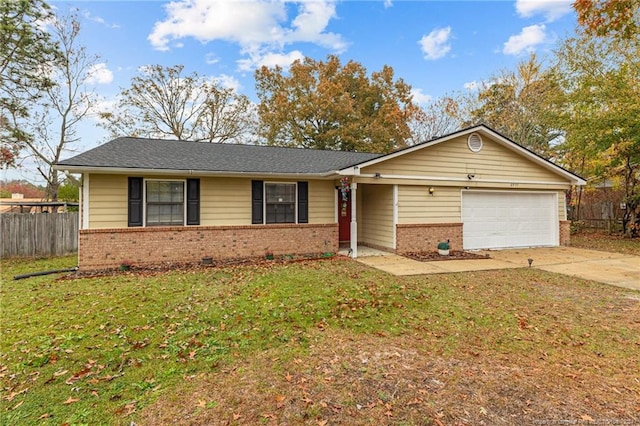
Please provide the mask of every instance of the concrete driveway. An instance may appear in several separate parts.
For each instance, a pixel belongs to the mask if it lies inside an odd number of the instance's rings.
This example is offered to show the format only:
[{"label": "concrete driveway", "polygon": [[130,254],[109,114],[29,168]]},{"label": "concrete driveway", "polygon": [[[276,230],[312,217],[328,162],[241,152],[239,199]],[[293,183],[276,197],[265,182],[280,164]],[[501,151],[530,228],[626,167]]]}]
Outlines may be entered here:
[{"label": "concrete driveway", "polygon": [[555,247],[551,248],[538,248],[495,250],[481,252],[489,255],[490,259],[475,259],[422,262],[389,253],[370,251],[363,251],[361,257],[356,258],[360,262],[395,275],[415,275],[475,271],[528,267],[528,259],[533,259],[532,267],[543,270],[577,277],[636,290],[640,290],[640,256],[625,255],[598,251],[567,247]]}]

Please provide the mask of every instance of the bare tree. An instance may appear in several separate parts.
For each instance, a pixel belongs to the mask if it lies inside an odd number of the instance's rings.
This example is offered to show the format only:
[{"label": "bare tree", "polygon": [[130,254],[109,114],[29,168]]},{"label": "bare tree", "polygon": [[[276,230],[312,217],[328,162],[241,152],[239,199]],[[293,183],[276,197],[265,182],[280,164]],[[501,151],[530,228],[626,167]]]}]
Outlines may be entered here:
[{"label": "bare tree", "polygon": [[24,146],[26,140],[30,140],[32,136],[25,127],[25,122],[29,117],[29,107],[40,95],[42,90],[51,85],[50,79],[41,73],[41,64],[54,60],[58,53],[56,43],[43,28],[44,22],[50,20],[53,14],[48,4],[41,0],[21,1],[5,1],[0,1],[0,166],[14,166],[17,155]]},{"label": "bare tree", "polygon": [[133,77],[130,88],[122,90],[115,111],[101,111],[102,124],[110,133],[112,137],[127,135],[141,137],[164,138],[222,143],[232,141],[240,141],[251,122],[251,103],[245,96],[237,94],[233,89],[222,87],[217,80],[204,78],[196,73],[183,75],[184,66],[180,65],[165,67],[158,65],[141,67],[139,75]]},{"label": "bare tree", "polygon": [[30,131],[35,137],[26,141],[28,154],[33,157],[37,165],[37,170],[46,181],[46,197],[54,201],[58,199],[58,189],[62,180],[59,172],[52,167],[61,157],[78,139],[76,132],[77,125],[86,117],[95,98],[95,94],[88,89],[88,83],[99,57],[87,54],[86,48],[78,43],[80,28],[78,17],[74,14],[55,19],[52,24],[51,34],[53,39],[59,43],[61,54],[58,59],[50,63],[42,65],[41,71],[49,76],[54,84],[46,89],[36,105],[28,124]]},{"label": "bare tree", "polygon": [[444,96],[429,103],[425,108],[421,108],[409,125],[411,129],[411,140],[412,144],[424,142],[436,137],[451,133],[457,130],[461,127],[461,121],[459,117],[459,111],[458,102],[450,96]]}]

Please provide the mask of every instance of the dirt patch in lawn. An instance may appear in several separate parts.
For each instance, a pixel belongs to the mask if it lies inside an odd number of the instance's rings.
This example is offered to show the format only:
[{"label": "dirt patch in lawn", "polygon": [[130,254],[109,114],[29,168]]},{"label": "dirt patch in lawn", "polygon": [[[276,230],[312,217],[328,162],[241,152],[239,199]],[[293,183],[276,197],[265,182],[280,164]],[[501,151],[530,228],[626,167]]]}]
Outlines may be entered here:
[{"label": "dirt patch in lawn", "polygon": [[141,424],[210,424],[214,425],[255,424],[369,425],[374,424],[443,425],[577,424],[634,424],[640,420],[640,380],[616,371],[602,372],[596,364],[583,365],[581,358],[553,361],[534,355],[511,359],[509,355],[498,353],[444,355],[432,352],[428,339],[418,335],[400,337],[360,335],[344,331],[326,331],[318,333],[308,351],[283,359],[281,351],[268,351],[237,363],[232,368],[197,377],[189,377],[180,391],[143,410],[137,422]]},{"label": "dirt patch in lawn", "polygon": [[449,255],[441,255],[437,252],[410,252],[402,255],[405,257],[420,261],[440,261],[453,260],[476,259],[488,259],[491,257],[487,254],[482,254],[465,251],[450,251]]},{"label": "dirt patch in lawn", "polygon": [[84,270],[80,269],[72,273],[59,277],[59,280],[65,280],[83,278],[92,278],[125,275],[150,276],[177,271],[188,272],[196,272],[205,270],[235,267],[251,266],[257,268],[262,268],[276,265],[310,261],[345,260],[333,253],[310,253],[312,254],[288,255],[279,255],[267,258],[265,256],[219,259],[209,258],[205,263],[205,259],[199,262],[169,262],[141,265],[132,265],[125,270],[119,267],[115,268],[93,269]]}]

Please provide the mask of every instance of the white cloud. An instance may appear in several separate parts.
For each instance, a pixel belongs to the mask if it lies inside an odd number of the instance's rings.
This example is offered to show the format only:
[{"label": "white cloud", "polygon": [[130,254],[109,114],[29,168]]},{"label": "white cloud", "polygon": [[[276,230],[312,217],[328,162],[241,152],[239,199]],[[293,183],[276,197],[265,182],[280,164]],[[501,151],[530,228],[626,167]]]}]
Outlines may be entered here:
[{"label": "white cloud", "polygon": [[517,12],[520,17],[527,18],[537,15],[543,15],[550,22],[555,20],[571,12],[573,0],[516,0],[515,6]]},{"label": "white cloud", "polygon": [[86,81],[90,84],[109,84],[113,81],[114,77],[113,72],[107,68],[107,63],[97,63],[90,68],[87,72],[88,77]]},{"label": "white cloud", "polygon": [[475,91],[476,90],[480,87],[481,83],[478,83],[480,82],[473,80],[475,81],[468,82],[463,84],[464,89],[471,91]]},{"label": "white cloud", "polygon": [[[216,40],[221,40],[238,44],[242,53],[250,57],[240,62],[244,66],[252,65],[262,61],[272,60],[279,55],[286,63],[286,57],[293,54],[273,53],[274,57],[269,58],[268,52],[280,52],[289,44],[300,42],[312,43],[329,49],[335,53],[343,53],[348,45],[343,39],[341,35],[326,31],[329,22],[336,17],[336,0],[302,1],[280,1],[262,0],[240,1],[216,0],[176,0],[165,5],[166,20],[156,22],[148,38],[153,47],[159,50],[169,50],[172,44],[185,38],[194,38],[204,43]],[[295,10],[296,14],[290,21],[287,11]]]},{"label": "white cloud", "polygon": [[86,19],[100,24],[106,26],[104,27],[116,29],[119,28],[119,24],[110,24],[105,21],[103,17],[92,15],[88,10],[87,12],[86,10],[82,12],[82,16]]},{"label": "white cloud", "polygon": [[384,0],[384,9],[389,8],[393,6],[393,1],[391,0]]},{"label": "white cloud", "polygon": [[219,58],[213,53],[207,53],[205,57],[205,63],[209,65],[213,65],[219,62]]},{"label": "white cloud", "polygon": [[100,114],[103,113],[115,112],[118,104],[119,99],[117,96],[109,99],[105,97],[99,97],[93,100],[89,107],[88,113],[88,117],[97,123],[101,122]]},{"label": "white cloud", "polygon": [[421,47],[424,54],[425,59],[433,60],[438,59],[446,55],[451,50],[451,45],[448,43],[451,36],[451,27],[444,28],[436,28],[427,35],[423,36],[419,41]]},{"label": "white cloud", "polygon": [[427,104],[432,100],[432,96],[427,94],[424,94],[420,88],[414,88],[410,91],[413,97],[413,101],[417,103],[418,104]]},{"label": "white cloud", "polygon": [[235,92],[239,92],[242,87],[238,79],[232,76],[226,74],[222,74],[213,78],[221,87],[231,89],[235,91]]},{"label": "white cloud", "polygon": [[503,53],[507,55],[518,55],[524,52],[530,52],[534,51],[536,46],[545,42],[546,40],[546,34],[545,32],[546,28],[544,24],[534,25],[523,28],[520,34],[511,36],[504,44]]},{"label": "white cloud", "polygon": [[299,42],[308,42],[315,43],[327,48],[331,49],[337,53],[341,53],[345,51],[347,47],[347,43],[343,41],[341,36],[337,34],[324,32],[331,19],[336,17],[335,8],[335,3],[332,1],[313,1],[300,3],[300,12],[292,22],[292,26],[294,30],[286,32],[285,41],[290,43]]},{"label": "white cloud", "polygon": [[286,54],[282,53],[268,52],[263,53],[257,52],[249,52],[249,57],[238,61],[238,68],[242,71],[248,71],[263,66],[272,67],[279,66],[287,70],[295,60],[303,60],[304,56],[301,51],[295,50]]}]

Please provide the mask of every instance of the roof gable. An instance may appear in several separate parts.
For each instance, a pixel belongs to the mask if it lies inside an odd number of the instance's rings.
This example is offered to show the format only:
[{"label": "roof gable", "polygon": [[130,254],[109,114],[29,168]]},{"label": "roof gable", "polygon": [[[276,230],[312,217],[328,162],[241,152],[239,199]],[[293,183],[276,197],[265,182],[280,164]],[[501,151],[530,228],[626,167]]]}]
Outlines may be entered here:
[{"label": "roof gable", "polygon": [[[517,156],[536,166],[544,169],[550,174],[561,177],[565,180],[577,185],[583,185],[587,183],[580,177],[572,173],[514,142],[504,136],[484,125],[479,125],[465,129],[385,155],[342,169],[340,173],[345,175],[358,174],[364,169],[372,170],[374,166],[385,168],[385,163],[390,164],[395,163],[394,159],[400,159],[404,157],[415,155],[420,152],[437,146],[458,139],[464,138],[466,143],[466,137],[474,133],[480,134],[483,139],[487,139],[501,147],[503,151],[511,153],[511,157]],[[440,165],[446,169],[446,159],[440,159]],[[493,164],[499,168],[499,164]]]}]

